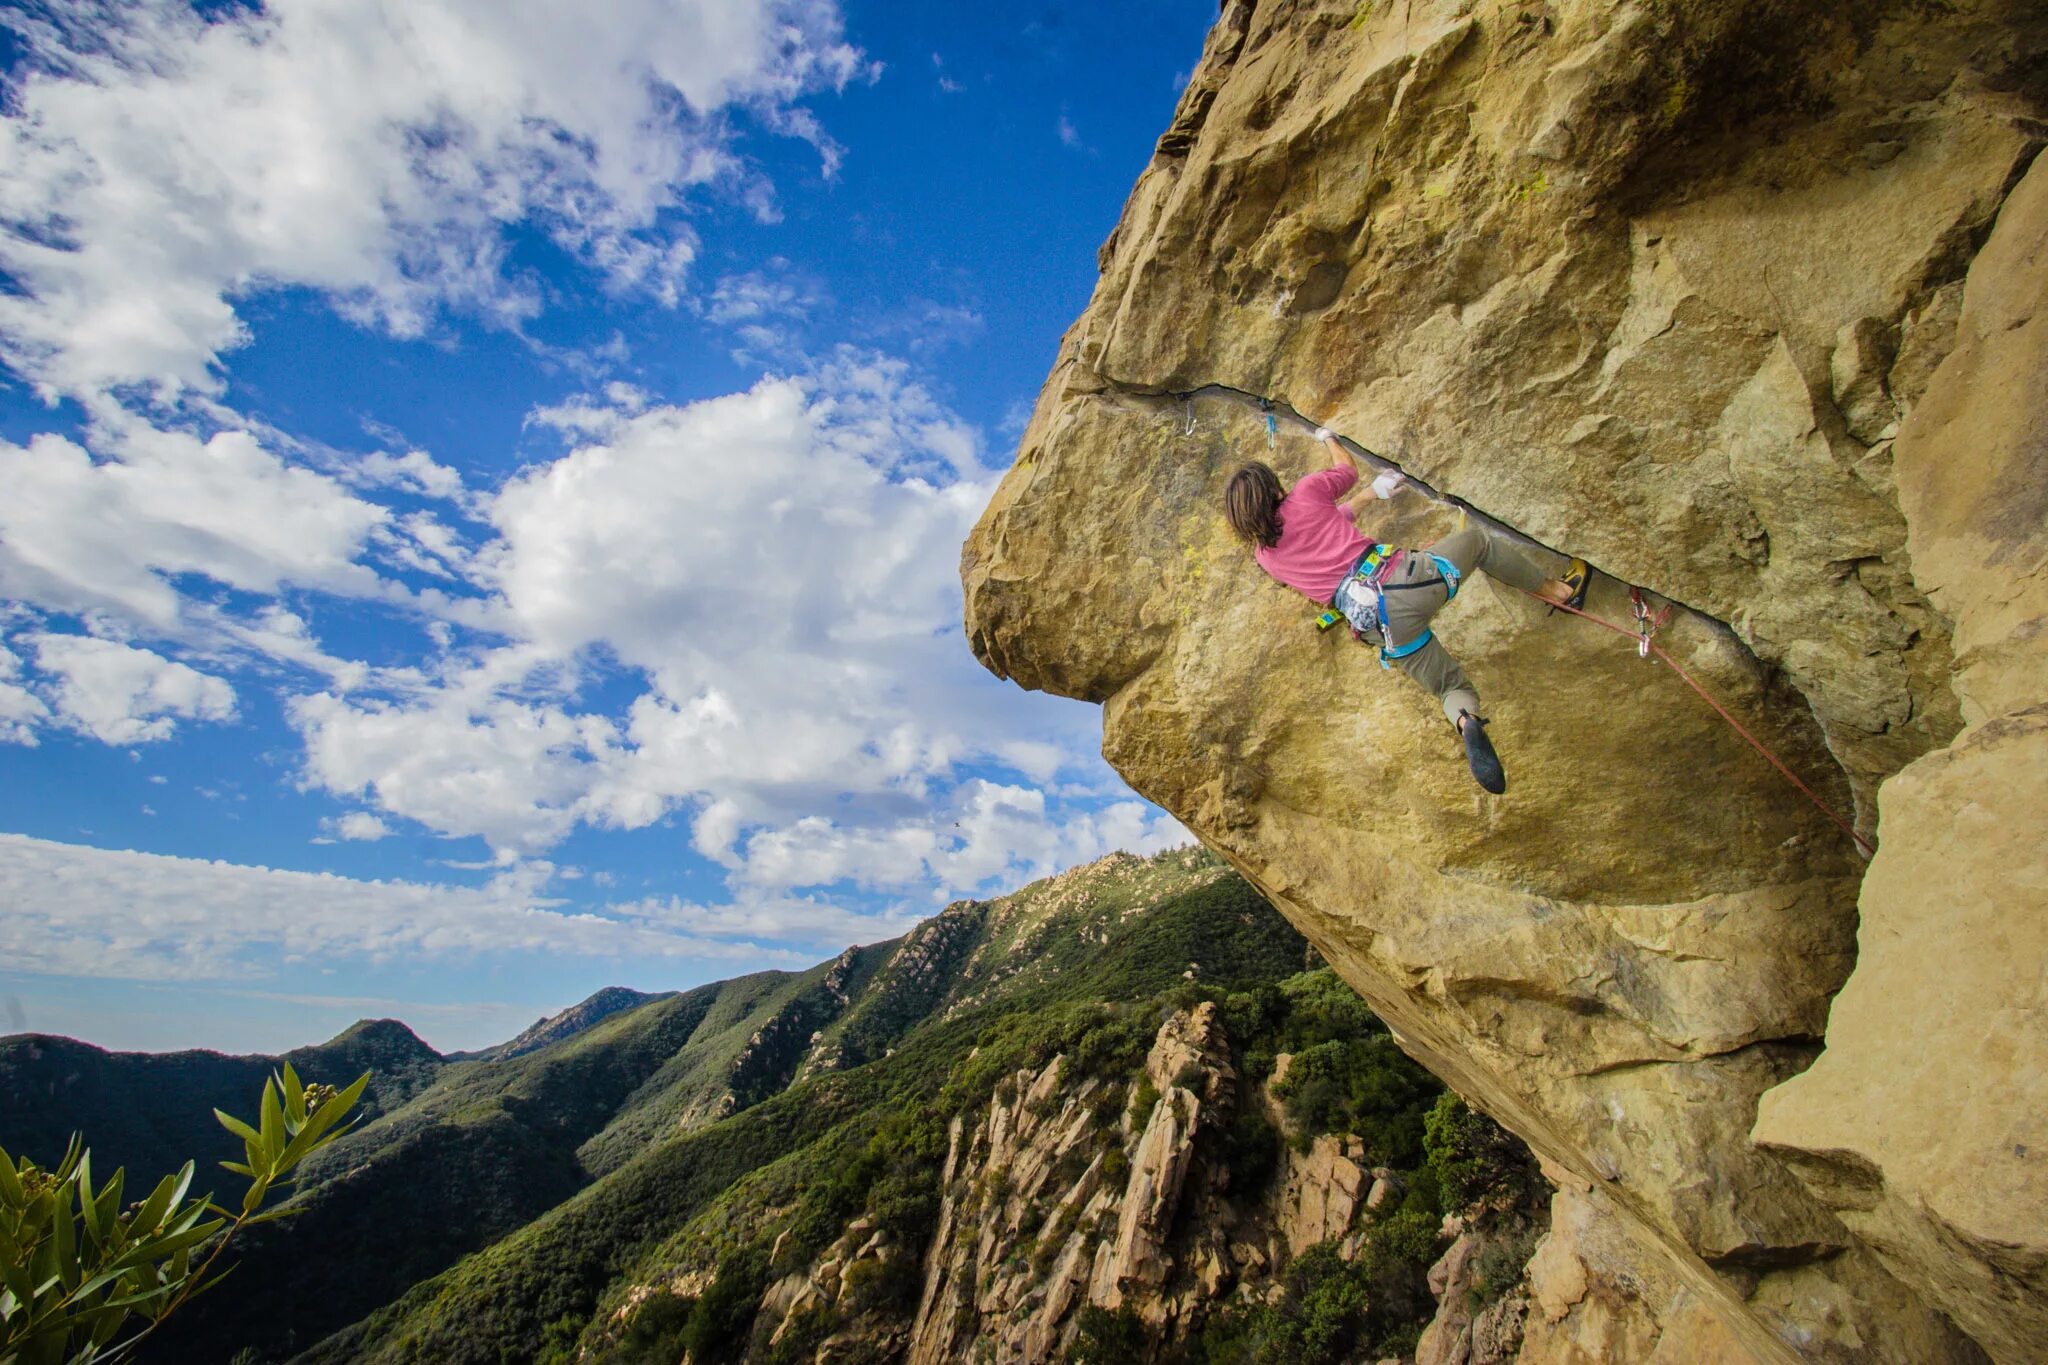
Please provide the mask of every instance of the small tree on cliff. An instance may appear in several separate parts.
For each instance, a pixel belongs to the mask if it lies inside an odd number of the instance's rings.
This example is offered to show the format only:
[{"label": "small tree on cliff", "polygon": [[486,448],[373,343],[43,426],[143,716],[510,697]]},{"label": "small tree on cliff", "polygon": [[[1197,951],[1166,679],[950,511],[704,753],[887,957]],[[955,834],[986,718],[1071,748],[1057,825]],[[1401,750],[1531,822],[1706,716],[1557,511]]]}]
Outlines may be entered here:
[{"label": "small tree on cliff", "polygon": [[1468,1108],[1454,1092],[1443,1092],[1425,1119],[1423,1142],[1427,1169],[1437,1180],[1445,1208],[1455,1212],[1476,1204],[1493,1213],[1546,1199],[1548,1190],[1526,1146],[1491,1119]]}]

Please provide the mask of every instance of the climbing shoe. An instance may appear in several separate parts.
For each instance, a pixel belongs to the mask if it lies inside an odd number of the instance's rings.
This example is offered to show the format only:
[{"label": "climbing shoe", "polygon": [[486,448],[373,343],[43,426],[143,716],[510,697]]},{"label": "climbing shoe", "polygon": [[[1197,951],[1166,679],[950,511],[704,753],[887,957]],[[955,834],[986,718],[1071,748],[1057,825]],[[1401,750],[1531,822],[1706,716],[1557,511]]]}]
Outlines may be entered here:
[{"label": "climbing shoe", "polygon": [[[1575,610],[1584,608],[1593,572],[1583,559],[1573,557],[1560,579],[1572,590],[1562,605]],[[1557,606],[1553,605],[1549,614],[1555,614]]]},{"label": "climbing shoe", "polygon": [[1486,720],[1469,712],[1460,711],[1461,723],[1459,727],[1471,772],[1479,785],[1490,793],[1501,794],[1506,790],[1505,774],[1496,751],[1485,733]]}]

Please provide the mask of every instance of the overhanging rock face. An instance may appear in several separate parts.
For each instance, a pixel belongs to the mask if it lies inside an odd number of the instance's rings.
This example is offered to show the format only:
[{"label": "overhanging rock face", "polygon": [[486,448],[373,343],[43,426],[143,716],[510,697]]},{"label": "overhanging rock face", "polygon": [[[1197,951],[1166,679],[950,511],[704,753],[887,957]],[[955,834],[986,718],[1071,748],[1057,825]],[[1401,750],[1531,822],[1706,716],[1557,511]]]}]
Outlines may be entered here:
[{"label": "overhanging rock face", "polygon": [[[2048,1188],[2040,998],[2048,888],[2041,786],[2047,607],[2047,167],[2028,172],[2041,141],[2048,21],[2034,4],[1633,4],[1231,3],[1107,246],[1097,295],[1065,341],[1018,458],[962,554],[970,640],[988,667],[1025,685],[1102,702],[1109,760],[1256,881],[1437,1072],[1532,1143],[1576,1201],[1568,1227],[1606,1220],[1582,1268],[1636,1247],[1635,1342],[1683,1358],[1927,1360],[2048,1357]],[[1504,798],[1479,793],[1431,699],[1346,640],[1312,630],[1307,603],[1263,578],[1220,519],[1221,484],[1244,458],[1270,458],[1290,481],[1321,459],[1309,440],[1232,402],[1170,396],[1213,383],[1270,396],[1361,442],[1538,543],[1585,556],[1606,573],[1591,608],[1626,620],[1631,582],[1684,606],[1660,642],[1826,799],[1884,845],[1868,879],[1852,844],[1675,678],[1622,639],[1478,579],[1438,621],[1480,690],[1511,776]],[[1598,1350],[1613,1302],[1552,1294],[1526,1360]],[[1999,948],[1956,957],[1958,978],[1913,991],[1949,902]],[[1451,515],[1409,496],[1367,514],[1380,539],[1418,545],[1454,529]],[[1979,1132],[1958,1132],[1942,1110],[1973,1084],[1999,1092]]]}]

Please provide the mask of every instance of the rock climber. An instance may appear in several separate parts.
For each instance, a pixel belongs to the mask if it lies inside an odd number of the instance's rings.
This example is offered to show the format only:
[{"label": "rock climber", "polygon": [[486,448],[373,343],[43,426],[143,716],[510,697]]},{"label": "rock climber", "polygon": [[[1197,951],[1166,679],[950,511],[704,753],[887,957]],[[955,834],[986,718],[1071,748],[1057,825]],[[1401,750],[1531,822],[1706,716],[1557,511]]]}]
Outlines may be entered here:
[{"label": "rock climber", "polygon": [[1225,489],[1225,514],[1236,535],[1253,545],[1256,561],[1271,577],[1342,615],[1358,638],[1381,648],[1383,666],[1393,663],[1440,700],[1444,713],[1460,734],[1474,779],[1490,793],[1505,791],[1505,773],[1479,713],[1479,699],[1458,663],[1434,636],[1429,624],[1474,568],[1553,603],[1574,608],[1582,607],[1592,572],[1582,559],[1571,559],[1562,578],[1550,578],[1519,553],[1475,526],[1460,530],[1418,551],[1381,545],[1363,538],[1352,521],[1365,501],[1390,499],[1405,484],[1405,475],[1389,470],[1353,493],[1363,469],[1329,430],[1314,433],[1330,452],[1330,466],[1301,479],[1287,492],[1270,466],[1254,461],[1234,472]]}]

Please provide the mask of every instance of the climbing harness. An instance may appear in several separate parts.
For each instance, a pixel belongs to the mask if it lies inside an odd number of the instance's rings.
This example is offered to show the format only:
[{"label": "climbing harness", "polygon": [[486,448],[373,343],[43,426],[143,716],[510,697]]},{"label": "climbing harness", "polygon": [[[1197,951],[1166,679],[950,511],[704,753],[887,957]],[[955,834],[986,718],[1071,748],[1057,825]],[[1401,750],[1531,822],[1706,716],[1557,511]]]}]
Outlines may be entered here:
[{"label": "climbing harness", "polygon": [[1400,552],[1397,548],[1374,542],[1353,566],[1350,575],[1375,583],[1398,562]]},{"label": "climbing harness", "polygon": [[[1344,583],[1340,585],[1338,597],[1344,596],[1344,588],[1350,588],[1350,598],[1356,603],[1362,593],[1370,598],[1372,623],[1380,639],[1379,658],[1383,669],[1391,669],[1392,663],[1417,653],[1433,639],[1433,631],[1426,626],[1419,636],[1399,646],[1393,644],[1385,592],[1415,590],[1443,584],[1446,589],[1446,604],[1456,597],[1461,577],[1454,563],[1439,554],[1423,551],[1436,565],[1441,577],[1416,583],[1390,585],[1385,582],[1407,551],[1374,542],[1354,566]],[[1317,618],[1319,628],[1326,629],[1336,621],[1323,619],[1336,614],[1327,612]],[[1362,641],[1365,635],[1354,620],[1352,633]],[[1358,603],[1362,615],[1365,603]],[[1342,606],[1333,599],[1333,606]]]},{"label": "climbing harness", "polygon": [[[1317,617],[1318,629],[1327,629],[1339,620],[1351,621],[1353,637],[1364,643],[1367,638],[1352,611],[1369,618],[1367,623],[1380,633],[1384,642],[1384,611],[1379,591],[1380,582],[1398,560],[1401,552],[1397,549],[1375,542],[1361,555],[1333,594],[1331,605],[1335,610],[1326,611]],[[1346,608],[1344,600],[1349,595],[1356,603],[1355,608]],[[1356,600],[1360,594],[1365,595],[1372,605]]]},{"label": "climbing harness", "polygon": [[[1724,720],[1732,729],[1845,834],[1867,856],[1874,856],[1877,848],[1842,817],[1683,668],[1653,637],[1672,619],[1674,607],[1668,603],[1653,613],[1640,586],[1631,586],[1632,629],[1582,610],[1521,590],[1534,599],[1636,640],[1639,658],[1656,658],[1668,666]],[[1430,502],[1458,513],[1460,525],[1475,524],[1512,542],[1548,551],[1547,547],[1474,508],[1461,499],[1438,492],[1410,476],[1406,483]],[[1255,403],[1264,416],[1269,450],[1275,447],[1278,426],[1275,400],[1222,384],[1210,384],[1172,395],[1188,404],[1189,423],[1186,434],[1193,432],[1193,400],[1202,393]],[[1364,456],[1370,464],[1385,472],[1404,473],[1391,461],[1358,442],[1339,436],[1337,441]],[[1426,629],[1423,635],[1394,651],[1381,647],[1382,667],[1425,646],[1434,633]],[[1456,568],[1433,555],[1445,573],[1447,601],[1457,593]],[[1316,618],[1319,630],[1327,630],[1346,617],[1327,609]],[[1384,598],[1377,585],[1372,585],[1378,621],[1384,641]],[[1327,429],[1289,407],[1290,417],[1312,430]]]},{"label": "climbing harness", "polygon": [[1386,605],[1385,592],[1389,590],[1419,589],[1435,586],[1440,580],[1446,588],[1446,605],[1457,596],[1460,575],[1454,564],[1443,556],[1424,551],[1439,568],[1441,579],[1410,584],[1392,585],[1376,584],[1376,605],[1383,644],[1379,654],[1382,669],[1391,669],[1391,663],[1414,654],[1424,648],[1433,638],[1433,630],[1427,627],[1414,639],[1400,646],[1392,645]]}]

